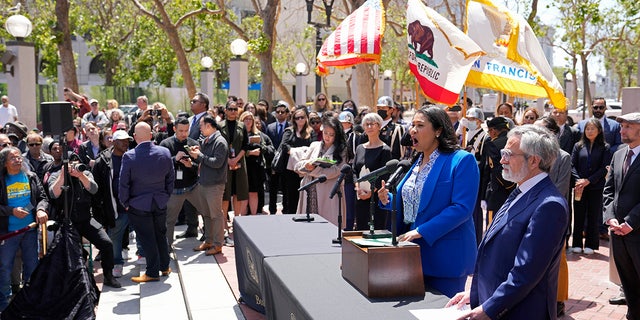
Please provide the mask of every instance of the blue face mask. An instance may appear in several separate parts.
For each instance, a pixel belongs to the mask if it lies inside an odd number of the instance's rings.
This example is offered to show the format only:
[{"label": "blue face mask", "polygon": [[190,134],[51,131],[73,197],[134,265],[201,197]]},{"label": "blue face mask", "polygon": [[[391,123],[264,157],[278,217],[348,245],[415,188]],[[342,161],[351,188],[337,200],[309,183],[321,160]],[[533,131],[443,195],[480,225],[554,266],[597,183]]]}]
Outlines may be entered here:
[{"label": "blue face mask", "polygon": [[475,130],[479,127],[478,126],[476,121],[468,121],[467,124],[467,128],[471,131]]}]

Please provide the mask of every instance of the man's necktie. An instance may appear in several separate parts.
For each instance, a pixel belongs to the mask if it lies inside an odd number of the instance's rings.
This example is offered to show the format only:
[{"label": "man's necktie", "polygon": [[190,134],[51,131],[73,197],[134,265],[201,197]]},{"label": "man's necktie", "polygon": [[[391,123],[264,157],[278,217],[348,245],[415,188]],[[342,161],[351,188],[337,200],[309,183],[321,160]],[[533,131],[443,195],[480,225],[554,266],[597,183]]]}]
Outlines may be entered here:
[{"label": "man's necktie", "polygon": [[486,233],[490,233],[495,226],[496,226],[499,219],[504,215],[507,210],[511,205],[511,203],[515,200],[517,196],[521,194],[521,191],[517,186],[511,193],[505,202],[495,215],[493,219],[493,221],[490,227]]},{"label": "man's necktie", "polygon": [[197,123],[197,118],[194,114],[190,130],[190,132],[194,130],[195,130]]},{"label": "man's necktie", "polygon": [[283,128],[283,124],[279,123],[278,126],[278,137],[281,137],[282,136]]},{"label": "man's necktie", "polygon": [[626,174],[631,164],[632,156],[633,158],[634,153],[632,149],[629,149],[627,154],[625,160],[623,167],[623,177],[627,175]]}]

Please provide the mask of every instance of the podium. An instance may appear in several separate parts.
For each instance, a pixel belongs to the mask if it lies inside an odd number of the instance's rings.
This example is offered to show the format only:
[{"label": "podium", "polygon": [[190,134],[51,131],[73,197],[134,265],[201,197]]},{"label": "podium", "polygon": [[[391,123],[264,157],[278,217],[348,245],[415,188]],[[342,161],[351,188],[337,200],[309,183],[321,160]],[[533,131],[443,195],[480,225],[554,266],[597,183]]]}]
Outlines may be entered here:
[{"label": "podium", "polygon": [[362,247],[351,241],[362,238],[363,231],[348,231],[343,233],[342,250],[342,277],[369,298],[382,298],[416,296],[421,296],[425,294],[419,245],[412,243],[400,246],[368,247]]}]

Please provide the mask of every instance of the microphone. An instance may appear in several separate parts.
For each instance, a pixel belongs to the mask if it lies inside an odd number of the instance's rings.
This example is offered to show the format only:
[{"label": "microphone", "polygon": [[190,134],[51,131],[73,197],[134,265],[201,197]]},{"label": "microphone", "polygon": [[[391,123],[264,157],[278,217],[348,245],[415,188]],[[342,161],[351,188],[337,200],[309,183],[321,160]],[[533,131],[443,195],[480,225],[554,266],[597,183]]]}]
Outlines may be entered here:
[{"label": "microphone", "polygon": [[346,176],[346,175],[351,174],[352,170],[350,165],[346,164],[344,164],[340,171],[341,173],[337,181],[334,185],[330,193],[329,199],[333,199],[333,198],[339,189],[340,186]]},{"label": "microphone", "polygon": [[399,162],[398,160],[394,159],[392,159],[387,162],[384,167],[378,169],[358,179],[357,182],[368,181],[374,180],[383,175],[388,173],[396,168]]},{"label": "microphone", "polygon": [[411,166],[411,162],[408,160],[403,160],[398,163],[398,166],[396,170],[390,177],[386,183],[387,186],[393,186],[403,177],[405,173]]},{"label": "microphone", "polygon": [[320,175],[322,176],[319,176],[315,179],[303,186],[298,189],[298,191],[305,191],[310,187],[318,183],[324,183],[327,179],[328,178],[324,175]]}]

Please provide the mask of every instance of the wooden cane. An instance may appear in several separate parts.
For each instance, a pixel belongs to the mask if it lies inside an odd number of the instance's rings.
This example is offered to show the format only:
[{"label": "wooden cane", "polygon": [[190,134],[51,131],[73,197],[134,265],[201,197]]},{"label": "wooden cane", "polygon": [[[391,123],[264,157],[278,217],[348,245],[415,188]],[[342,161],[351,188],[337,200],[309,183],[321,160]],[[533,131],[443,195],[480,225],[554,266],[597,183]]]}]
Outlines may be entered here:
[{"label": "wooden cane", "polygon": [[40,224],[41,231],[42,251],[42,257],[46,255],[47,251],[47,238],[48,234],[47,233],[47,229],[46,222]]}]

